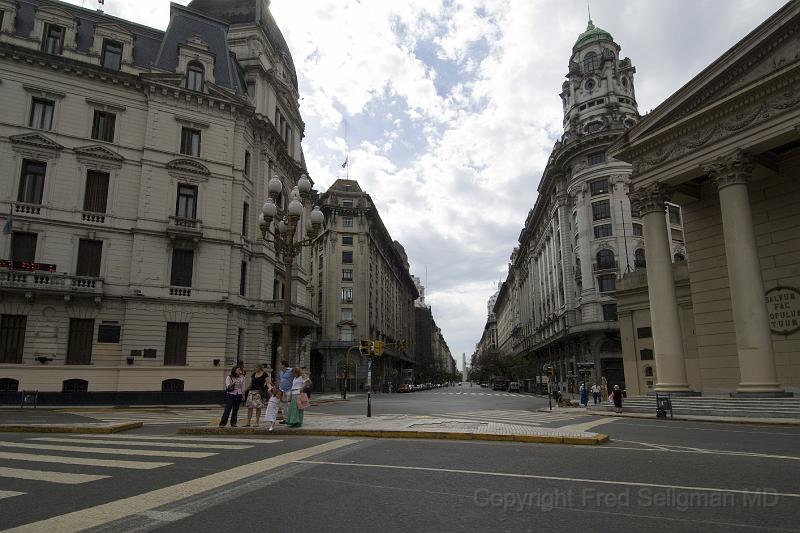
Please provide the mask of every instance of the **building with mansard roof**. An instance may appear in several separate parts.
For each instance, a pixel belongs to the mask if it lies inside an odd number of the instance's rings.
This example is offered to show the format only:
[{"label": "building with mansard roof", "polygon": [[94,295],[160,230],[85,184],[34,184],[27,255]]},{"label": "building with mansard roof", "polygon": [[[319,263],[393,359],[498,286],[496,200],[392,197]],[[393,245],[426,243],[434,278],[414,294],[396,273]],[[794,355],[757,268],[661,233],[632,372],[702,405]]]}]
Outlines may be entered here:
[{"label": "building with mansard roof", "polygon": [[[297,76],[289,50],[269,10],[269,0],[195,0],[185,7],[171,3],[169,27],[164,32],[56,0],[0,0],[0,169],[7,178],[0,185],[0,205],[6,231],[0,238],[0,389],[96,395],[127,392],[126,401],[170,394],[221,390],[225,369],[235,362],[274,364],[279,355],[300,366],[308,364],[311,331],[320,323],[308,303],[306,257],[294,265],[291,287],[282,287],[283,265],[259,231],[259,206],[267,199],[267,180],[276,175],[290,191],[305,170],[301,143],[305,126],[299,113]],[[292,298],[290,353],[280,355],[282,297]]]}]

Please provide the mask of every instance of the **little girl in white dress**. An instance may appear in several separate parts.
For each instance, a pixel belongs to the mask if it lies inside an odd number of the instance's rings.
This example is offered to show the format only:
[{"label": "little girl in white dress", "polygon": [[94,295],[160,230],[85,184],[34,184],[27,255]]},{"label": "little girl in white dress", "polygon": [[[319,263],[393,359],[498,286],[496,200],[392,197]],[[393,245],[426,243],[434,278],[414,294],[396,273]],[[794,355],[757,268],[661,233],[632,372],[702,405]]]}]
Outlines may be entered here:
[{"label": "little girl in white dress", "polygon": [[269,390],[270,398],[268,402],[265,416],[265,420],[270,423],[268,431],[272,432],[276,421],[279,407],[279,403],[283,392],[273,385]]}]

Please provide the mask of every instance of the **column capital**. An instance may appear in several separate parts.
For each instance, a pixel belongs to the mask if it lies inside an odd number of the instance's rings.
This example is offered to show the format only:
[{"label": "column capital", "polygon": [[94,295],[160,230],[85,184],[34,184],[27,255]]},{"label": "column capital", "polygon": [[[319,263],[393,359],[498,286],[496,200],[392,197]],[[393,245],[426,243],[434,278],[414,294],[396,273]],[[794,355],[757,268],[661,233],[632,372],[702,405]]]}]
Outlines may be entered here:
[{"label": "column capital", "polygon": [[651,212],[665,212],[666,207],[665,203],[671,199],[673,189],[661,183],[655,183],[645,187],[633,189],[629,192],[629,198],[634,211],[638,211],[642,216]]},{"label": "column capital", "polygon": [[746,184],[751,177],[754,167],[754,163],[750,154],[742,150],[737,150],[731,154],[720,157],[711,162],[704,165],[703,167],[717,186],[718,190],[730,185],[741,184]]}]

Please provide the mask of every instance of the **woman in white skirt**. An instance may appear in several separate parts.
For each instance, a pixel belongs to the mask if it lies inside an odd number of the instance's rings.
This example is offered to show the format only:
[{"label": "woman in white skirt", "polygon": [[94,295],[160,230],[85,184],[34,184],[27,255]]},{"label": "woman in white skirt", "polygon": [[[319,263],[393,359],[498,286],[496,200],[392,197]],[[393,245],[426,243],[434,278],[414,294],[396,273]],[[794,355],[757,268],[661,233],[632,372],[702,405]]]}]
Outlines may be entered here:
[{"label": "woman in white skirt", "polygon": [[253,410],[255,410],[256,420],[258,426],[262,410],[266,401],[266,383],[269,376],[263,369],[262,365],[259,364],[255,366],[251,379],[250,386],[246,394],[247,420],[246,427],[250,427],[253,414]]},{"label": "woman in white skirt", "polygon": [[269,423],[269,427],[268,431],[273,431],[277,418],[277,416],[282,395],[281,391],[270,382],[270,387],[268,392],[270,396],[267,406],[265,420]]}]

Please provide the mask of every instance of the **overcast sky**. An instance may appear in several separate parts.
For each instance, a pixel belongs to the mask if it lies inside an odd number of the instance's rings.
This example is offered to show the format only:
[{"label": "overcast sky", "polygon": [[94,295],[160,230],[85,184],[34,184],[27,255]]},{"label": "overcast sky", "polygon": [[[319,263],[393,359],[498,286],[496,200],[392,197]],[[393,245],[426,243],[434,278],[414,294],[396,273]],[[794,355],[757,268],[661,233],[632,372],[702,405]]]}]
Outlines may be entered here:
[{"label": "overcast sky", "polygon": [[[486,319],[486,302],[506,275],[509,257],[536,196],[538,181],[554,142],[562,132],[560,92],[573,44],[587,24],[586,0],[271,0],[272,11],[291,48],[300,81],[301,111],[306,124],[304,148],[310,175],[321,191],[343,174],[341,165],[349,151],[350,173],[372,197],[390,234],[405,246],[413,273],[421,277],[427,288],[427,300],[460,367],[462,351],[471,356]],[[637,69],[635,84],[640,114],[650,111],[784,4],[784,0],[591,0],[593,23],[610,32]],[[168,0],[105,0],[107,13],[163,29],[169,21]],[[69,0],[75,4],[95,8],[95,0]]]}]

